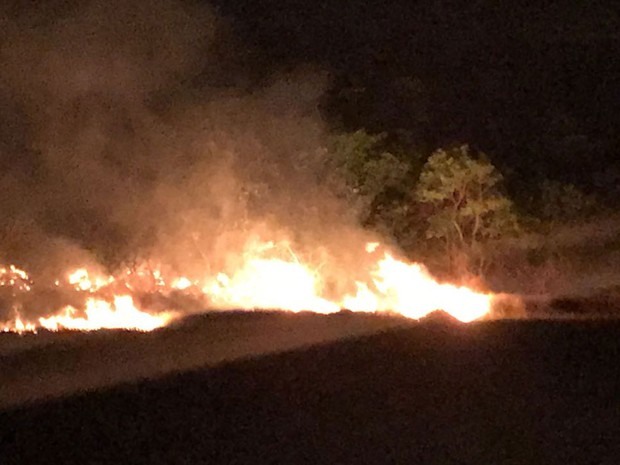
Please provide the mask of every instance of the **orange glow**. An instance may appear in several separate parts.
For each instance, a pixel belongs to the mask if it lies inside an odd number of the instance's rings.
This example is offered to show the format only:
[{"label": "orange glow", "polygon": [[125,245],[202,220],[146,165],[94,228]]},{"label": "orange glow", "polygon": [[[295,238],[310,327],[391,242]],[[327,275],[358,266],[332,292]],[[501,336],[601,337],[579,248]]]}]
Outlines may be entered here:
[{"label": "orange glow", "polygon": [[93,292],[109,284],[114,281],[115,278],[98,276],[92,278],[86,268],[80,268],[69,274],[68,278],[68,282],[74,286],[78,290]]},{"label": "orange glow", "polygon": [[31,288],[31,280],[28,273],[12,264],[8,266],[0,266],[0,286],[12,287],[18,291],[29,291]]},{"label": "orange glow", "polygon": [[212,283],[206,286],[203,290],[211,299],[215,306],[221,308],[262,309],[282,309],[296,312],[307,310],[322,313],[336,312],[340,309],[338,305],[319,296],[320,284],[318,276],[305,266],[299,263],[277,259],[267,259],[253,258],[231,276],[220,273]]},{"label": "orange glow", "polygon": [[[195,280],[182,276],[166,276],[159,270],[144,266],[132,270],[128,269],[114,276],[107,276],[81,268],[68,273],[66,279],[53,281],[56,288],[82,295],[88,292],[82,311],[67,304],[52,314],[34,321],[27,321],[17,313],[13,320],[0,326],[2,331],[27,332],[42,328],[54,331],[64,329],[88,331],[105,328],[121,328],[149,331],[166,325],[179,314],[180,308],[154,312],[137,307],[135,297],[144,294],[170,295],[174,292],[191,292],[194,296],[201,291],[210,309],[270,309],[296,312],[309,311],[320,313],[332,313],[344,309],[354,311],[395,313],[411,319],[419,319],[436,310],[443,310],[462,322],[470,322],[486,316],[492,311],[493,294],[479,292],[467,287],[441,283],[432,277],[423,265],[399,260],[387,251],[365,270],[357,270],[367,277],[351,283],[354,293],[326,298],[325,283],[319,267],[315,268],[303,262],[295,255],[287,242],[281,243],[250,241],[241,253],[235,256],[235,266],[200,280]],[[0,286],[10,286],[21,293],[30,292],[35,285],[26,272],[12,265],[4,267],[0,266]],[[369,242],[364,249],[373,258],[381,246],[378,242]],[[343,271],[340,278],[346,278],[347,273]]]},{"label": "orange glow", "polygon": [[366,252],[371,253],[375,251],[380,245],[380,243],[378,242],[370,242],[366,244],[365,248]]},{"label": "orange glow", "polygon": [[36,332],[37,326],[32,323],[24,322],[18,314],[12,322],[7,322],[2,328],[2,332],[14,332],[20,334],[28,332]]},{"label": "orange glow", "polygon": [[77,310],[72,307],[66,307],[60,314],[45,318],[39,318],[39,326],[54,331],[65,329],[87,331],[99,329],[130,329],[142,331],[149,331],[166,325],[173,319],[174,315],[170,313],[164,313],[153,315],[143,312],[135,307],[131,295],[114,296],[113,303],[91,297],[86,301],[85,317],[76,316]]},{"label": "orange glow", "polygon": [[185,277],[180,277],[173,280],[171,286],[172,288],[180,290],[184,290],[194,285],[192,281]]},{"label": "orange glow", "polygon": [[491,311],[492,295],[475,292],[469,288],[439,283],[432,277],[422,265],[416,263],[410,264],[394,259],[389,253],[385,253],[384,257],[377,263],[376,268],[371,272],[375,292],[372,291],[367,283],[357,282],[357,294],[343,298],[342,307],[355,311],[389,311],[397,313],[409,318],[418,319],[423,317],[436,310],[443,310],[462,322],[468,322],[481,318]]},{"label": "orange glow", "polygon": [[[18,333],[35,332],[37,328],[42,328],[52,331],[57,331],[62,329],[88,331],[103,329],[128,329],[142,331],[149,331],[166,325],[176,317],[176,312],[163,312],[153,313],[142,311],[134,305],[134,301],[132,295],[115,295],[111,298],[95,296],[99,291],[105,291],[106,287],[116,282],[114,276],[106,276],[92,272],[84,268],[79,268],[67,274],[66,280],[54,280],[54,286],[60,288],[67,285],[77,293],[87,292],[93,296],[87,298],[83,312],[71,306],[66,306],[51,316],[39,318],[35,321],[25,321],[18,311],[13,319],[0,326],[2,332],[14,332]],[[28,275],[22,270],[11,267],[0,267],[0,285],[3,285],[3,277],[8,281],[6,285],[18,286],[14,278],[5,278],[16,273],[21,279],[30,281]],[[151,275],[159,286],[161,277],[158,272]],[[25,291],[30,291],[32,287],[24,288],[23,284],[16,288]],[[142,278],[146,273],[140,270],[137,275]],[[126,276],[133,277],[132,271],[128,270]]]},{"label": "orange glow", "polygon": [[[468,322],[481,318],[490,312],[492,304],[492,295],[476,292],[466,287],[438,283],[421,264],[410,264],[396,259],[386,252],[370,271],[369,282],[356,282],[356,293],[332,302],[322,297],[322,279],[318,273],[297,260],[295,256],[288,261],[277,258],[263,258],[262,253],[274,248],[273,244],[267,243],[260,246],[255,246],[244,254],[247,258],[241,268],[231,275],[221,273],[202,289],[217,308],[266,309],[280,309],[294,311],[307,310],[322,313],[332,313],[344,308],[353,311],[398,313],[408,318],[419,319],[436,310],[443,310],[462,322]],[[381,244],[373,242],[366,245],[366,252],[374,253]]]}]

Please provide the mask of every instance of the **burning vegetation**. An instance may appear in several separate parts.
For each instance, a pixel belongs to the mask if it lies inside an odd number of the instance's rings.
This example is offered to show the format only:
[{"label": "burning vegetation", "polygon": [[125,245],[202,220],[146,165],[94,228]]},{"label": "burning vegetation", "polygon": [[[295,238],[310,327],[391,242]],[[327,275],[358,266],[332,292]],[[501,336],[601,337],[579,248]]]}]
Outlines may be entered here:
[{"label": "burning vegetation", "polygon": [[[0,157],[4,166],[0,180],[0,210],[5,220],[0,228],[1,280],[0,327],[5,331],[124,328],[146,331],[164,326],[182,315],[208,310],[267,309],[329,313],[340,311],[394,312],[415,319],[441,308],[463,322],[478,319],[490,312],[492,294],[435,280],[429,272],[391,239],[361,226],[363,206],[350,197],[360,186],[352,185],[329,141],[332,136],[318,108],[328,82],[323,71],[307,68],[259,79],[239,81],[231,37],[205,5],[173,0],[150,2],[95,2],[61,2],[2,10],[0,102],[13,113],[0,132]],[[373,171],[386,174],[378,190],[403,173],[391,168],[392,157]],[[357,201],[369,197],[361,191]]]},{"label": "burning vegetation", "polygon": [[[283,64],[235,29],[229,18],[218,17],[206,3],[192,0],[108,1],[52,0],[48,2],[11,2],[0,6],[0,257],[1,264],[0,320],[7,330],[124,327],[151,330],[187,313],[216,309],[275,308],[292,311],[392,311],[415,319],[439,308],[466,322],[489,314],[493,294],[532,295],[545,302],[555,297],[618,286],[618,216],[613,216],[617,171],[611,164],[597,167],[601,179],[583,183],[583,149],[571,143],[588,140],[568,117],[538,112],[523,134],[540,125],[548,145],[574,150],[567,164],[576,167],[575,175],[550,176],[567,152],[546,153],[538,146],[520,147],[495,119],[496,99],[491,97],[491,114],[452,106],[461,105],[460,74],[439,66],[436,73],[417,70],[418,54],[406,69],[399,66],[400,51],[419,50],[414,46],[365,55],[375,66],[299,57]],[[248,22],[267,27],[260,17],[247,17]],[[492,134],[497,143],[486,143],[480,134]],[[476,120],[481,130],[463,130]],[[434,46],[427,57],[443,53]],[[375,250],[366,243],[383,243]]]},{"label": "burning vegetation", "polygon": [[[444,310],[460,321],[468,322],[490,314],[493,294],[478,292],[466,287],[438,283],[421,264],[398,261],[388,251],[379,250],[379,243],[369,243],[365,251],[374,256],[365,281],[354,281],[352,293],[330,298],[327,284],[319,269],[301,262],[286,243],[249,243],[242,253],[243,260],[239,268],[230,273],[222,272],[197,279],[181,276],[169,276],[157,268],[143,267],[108,276],[80,268],[51,283],[37,282],[25,271],[12,265],[2,268],[3,305],[10,307],[15,315],[1,327],[4,332],[35,332],[41,328],[53,331],[64,329],[86,331],[90,330],[120,328],[147,331],[167,325],[183,312],[207,309],[276,309],[296,312],[305,311],[332,313],[344,309],[369,312],[392,312],[410,318],[421,318],[435,310]],[[31,313],[29,297],[37,293],[41,295],[64,294],[77,303],[62,306],[49,314],[33,320],[25,316]],[[278,249],[288,251],[289,258],[277,258]]]}]

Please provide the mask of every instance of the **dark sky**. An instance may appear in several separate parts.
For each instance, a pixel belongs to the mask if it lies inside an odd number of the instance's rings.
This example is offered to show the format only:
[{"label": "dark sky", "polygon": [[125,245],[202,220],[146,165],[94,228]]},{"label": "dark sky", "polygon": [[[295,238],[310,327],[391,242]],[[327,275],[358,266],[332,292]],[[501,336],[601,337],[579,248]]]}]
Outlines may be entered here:
[{"label": "dark sky", "polygon": [[[475,1],[365,1],[241,0],[235,1],[213,0],[219,14],[227,19],[235,35],[251,53],[261,56],[260,69],[280,68],[309,62],[321,65],[333,74],[333,94],[342,95],[342,88],[362,88],[366,93],[364,103],[352,109],[338,97],[328,102],[328,112],[335,120],[351,127],[366,127],[372,130],[408,130],[415,141],[426,148],[457,142],[468,142],[489,152],[506,168],[528,177],[534,174],[557,177],[567,181],[606,189],[615,182],[610,176],[610,165],[614,165],[619,138],[620,88],[620,61],[616,58],[620,39],[620,13],[612,1],[557,1],[553,2]],[[406,77],[413,79],[420,89],[407,94],[400,85]]]}]

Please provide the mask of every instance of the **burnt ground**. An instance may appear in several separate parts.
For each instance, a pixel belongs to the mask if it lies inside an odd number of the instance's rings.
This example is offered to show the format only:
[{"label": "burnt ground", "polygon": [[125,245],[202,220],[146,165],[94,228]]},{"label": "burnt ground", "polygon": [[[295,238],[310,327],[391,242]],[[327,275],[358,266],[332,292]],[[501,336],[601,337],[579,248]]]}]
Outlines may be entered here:
[{"label": "burnt ground", "polygon": [[3,450],[0,455],[2,464],[31,463],[70,464],[216,464],[221,463],[342,464],[346,463],[461,464],[493,465],[512,464],[620,464],[620,321],[495,321],[466,325],[432,320],[411,327],[225,364],[215,368],[198,370],[10,410],[1,413]]}]

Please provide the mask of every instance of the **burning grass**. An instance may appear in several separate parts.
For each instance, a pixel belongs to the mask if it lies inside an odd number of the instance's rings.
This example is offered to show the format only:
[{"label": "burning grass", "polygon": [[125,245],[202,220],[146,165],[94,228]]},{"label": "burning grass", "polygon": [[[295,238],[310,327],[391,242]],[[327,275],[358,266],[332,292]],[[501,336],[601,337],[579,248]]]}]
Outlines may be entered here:
[{"label": "burning grass", "polygon": [[[299,260],[288,242],[248,241],[231,268],[204,276],[186,276],[166,271],[161,267],[144,266],[109,275],[86,268],[71,270],[51,283],[39,282],[23,270],[12,265],[0,269],[0,286],[7,304],[13,311],[13,317],[2,325],[4,332],[34,332],[42,328],[52,331],[69,329],[85,331],[103,329],[129,329],[148,331],[168,325],[181,315],[206,309],[276,309],[292,312],[309,311],[326,314],[346,309],[357,312],[393,313],[412,319],[419,319],[436,310],[445,311],[460,321],[468,322],[490,315],[495,295],[465,286],[439,282],[431,276],[423,265],[397,259],[392,252],[375,243],[368,244],[365,253],[361,251],[363,268],[351,274],[356,278],[349,278],[348,270],[339,270],[338,281],[346,284],[338,289],[331,289],[321,266]],[[27,317],[38,300],[31,297],[47,294],[55,295],[57,308],[49,308],[46,314],[35,319]]]}]

